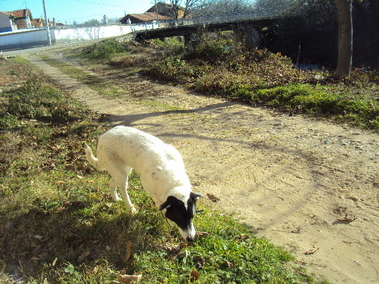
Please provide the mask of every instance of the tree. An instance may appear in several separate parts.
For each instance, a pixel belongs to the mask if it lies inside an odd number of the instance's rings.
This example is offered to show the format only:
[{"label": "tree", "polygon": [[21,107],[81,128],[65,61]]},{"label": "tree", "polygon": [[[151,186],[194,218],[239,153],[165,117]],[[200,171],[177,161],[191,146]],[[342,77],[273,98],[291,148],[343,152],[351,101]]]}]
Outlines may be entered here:
[{"label": "tree", "polygon": [[85,21],[84,24],[100,24],[100,21],[96,19],[92,19]]},{"label": "tree", "polygon": [[181,18],[186,18],[191,12],[194,7],[197,6],[200,1],[201,0],[170,0],[166,2],[162,2],[158,0],[154,0],[153,2],[155,5],[155,11],[153,12],[161,13],[164,11],[166,14],[168,11],[168,15],[176,19]]},{"label": "tree", "polygon": [[202,0],[200,1],[198,0],[196,4],[198,4],[192,8],[191,14],[195,17],[201,17],[214,15],[231,14],[246,13],[254,11],[254,6],[252,0]]},{"label": "tree", "polygon": [[263,12],[271,15],[272,11],[276,11],[278,13],[291,10],[302,4],[303,1],[295,0],[256,0],[254,4],[255,9],[260,12]]},{"label": "tree", "polygon": [[337,66],[335,74],[338,78],[350,77],[352,65],[353,41],[353,31],[352,8],[352,0],[335,0],[336,5],[338,12],[338,27],[339,25],[338,34],[338,57]]}]

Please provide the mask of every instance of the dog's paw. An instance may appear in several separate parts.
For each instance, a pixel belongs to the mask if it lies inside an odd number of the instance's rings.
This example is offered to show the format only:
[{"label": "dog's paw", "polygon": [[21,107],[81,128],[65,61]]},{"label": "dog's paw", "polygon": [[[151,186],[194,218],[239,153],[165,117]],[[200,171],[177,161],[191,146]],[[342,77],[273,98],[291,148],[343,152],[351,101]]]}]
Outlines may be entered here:
[{"label": "dog's paw", "polygon": [[136,214],[138,212],[136,208],[135,207],[131,207],[130,209],[132,214]]},{"label": "dog's paw", "polygon": [[122,201],[122,197],[121,199],[117,194],[116,192],[116,194],[112,194],[112,200],[115,202]]}]

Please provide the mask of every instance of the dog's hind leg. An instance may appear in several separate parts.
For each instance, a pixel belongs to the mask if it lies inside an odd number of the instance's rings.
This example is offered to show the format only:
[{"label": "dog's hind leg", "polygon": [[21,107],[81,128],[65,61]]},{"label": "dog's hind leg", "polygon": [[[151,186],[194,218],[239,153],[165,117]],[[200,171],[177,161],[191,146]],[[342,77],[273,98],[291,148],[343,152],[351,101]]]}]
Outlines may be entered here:
[{"label": "dog's hind leg", "polygon": [[109,184],[111,195],[113,200],[116,202],[120,200],[122,199],[118,196],[117,191],[117,184],[113,178],[112,178]]},{"label": "dog's hind leg", "polygon": [[130,208],[133,214],[134,213],[137,211],[132,203],[127,190],[128,186],[128,179],[130,174],[132,170],[132,168],[127,166],[125,169],[125,172],[123,173],[123,177],[119,179],[118,186],[122,196],[125,202]]}]

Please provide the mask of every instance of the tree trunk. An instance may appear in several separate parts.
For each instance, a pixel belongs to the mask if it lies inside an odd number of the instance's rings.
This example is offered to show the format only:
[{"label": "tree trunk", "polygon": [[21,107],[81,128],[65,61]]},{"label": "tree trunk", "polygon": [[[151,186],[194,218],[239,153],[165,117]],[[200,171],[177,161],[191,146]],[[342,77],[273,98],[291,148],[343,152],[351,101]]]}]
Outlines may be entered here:
[{"label": "tree trunk", "polygon": [[353,38],[352,8],[352,0],[335,0],[336,5],[338,12],[338,22],[339,26],[338,35],[338,59],[336,73],[335,72],[336,77],[341,78],[350,77],[352,65]]}]

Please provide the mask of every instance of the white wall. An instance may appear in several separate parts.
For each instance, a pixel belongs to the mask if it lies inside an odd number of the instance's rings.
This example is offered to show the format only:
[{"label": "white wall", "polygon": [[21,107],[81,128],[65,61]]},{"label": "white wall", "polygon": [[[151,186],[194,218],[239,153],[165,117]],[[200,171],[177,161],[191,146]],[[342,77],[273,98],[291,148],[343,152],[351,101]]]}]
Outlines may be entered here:
[{"label": "white wall", "polygon": [[127,34],[132,32],[131,26],[111,25],[105,26],[88,26],[82,27],[60,28],[51,28],[52,37],[56,42],[63,41],[81,41],[98,39],[117,36]]},{"label": "white wall", "polygon": [[0,32],[13,31],[12,22],[9,16],[4,14],[0,13]]},{"label": "white wall", "polygon": [[11,32],[0,33],[0,50],[10,49],[23,48],[27,47],[47,44],[47,34],[46,30],[38,29],[27,29],[23,30],[19,30]]},{"label": "white wall", "polygon": [[[54,27],[50,28],[51,38],[53,43],[58,42],[84,41],[124,35],[135,31],[158,28],[158,23],[148,23],[150,24],[130,25],[108,25],[86,26],[72,26]],[[0,33],[0,50],[23,48],[48,44],[47,34],[46,29],[26,29],[24,30],[20,30],[13,32]]]}]

